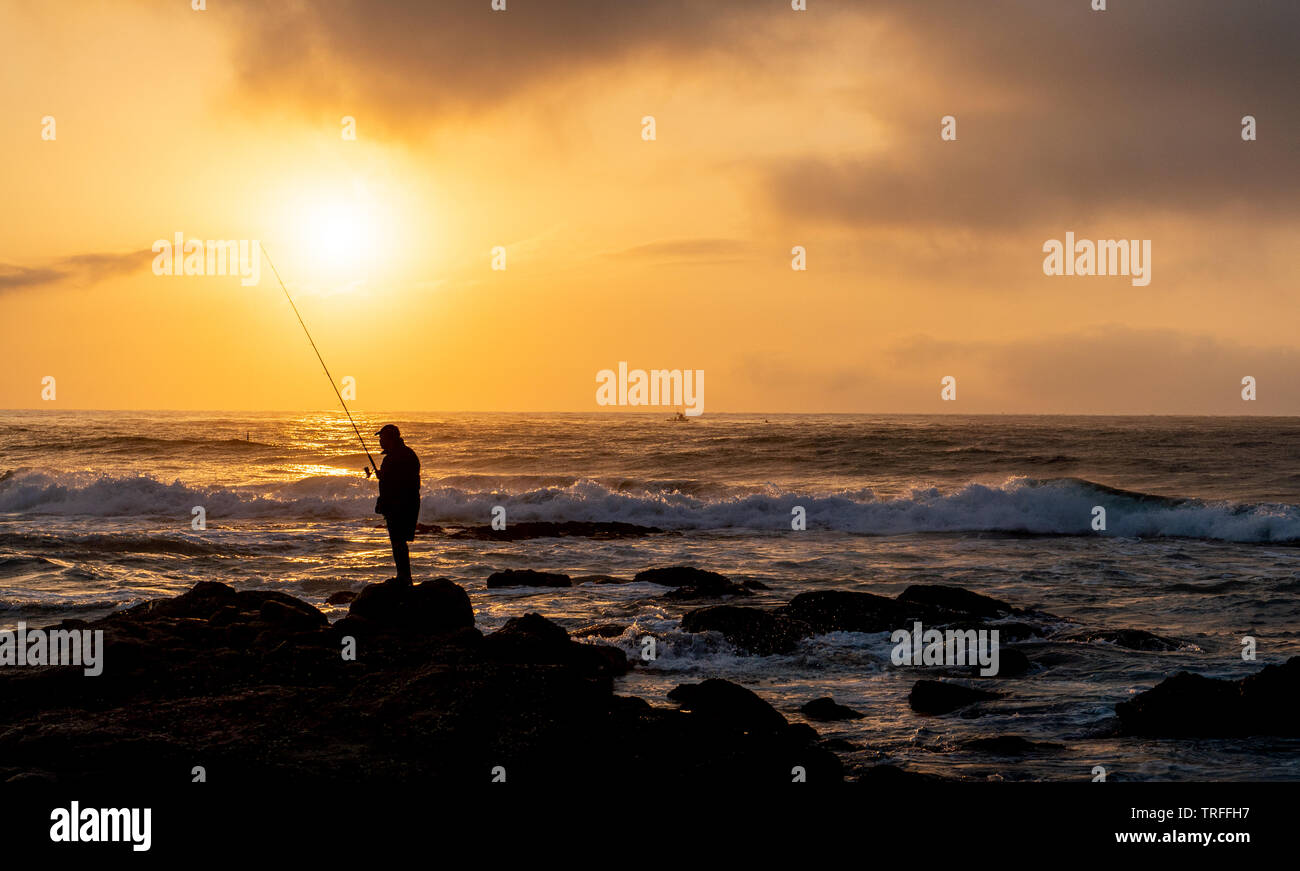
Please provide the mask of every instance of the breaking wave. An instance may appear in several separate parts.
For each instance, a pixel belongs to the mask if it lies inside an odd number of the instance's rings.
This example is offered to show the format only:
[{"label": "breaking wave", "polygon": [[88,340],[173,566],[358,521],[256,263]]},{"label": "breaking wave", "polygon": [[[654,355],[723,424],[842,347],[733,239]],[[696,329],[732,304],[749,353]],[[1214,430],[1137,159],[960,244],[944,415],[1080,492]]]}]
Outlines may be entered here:
[{"label": "breaking wave", "polygon": [[[805,509],[808,529],[875,535],[922,533],[995,533],[1137,537],[1180,537],[1241,542],[1300,542],[1300,508],[1294,505],[1181,499],[1121,490],[1078,478],[1035,479],[1015,476],[999,484],[969,483],[956,488],[918,487],[901,496],[879,499],[869,489],[816,494],[791,493],[774,488],[683,490],[680,482],[614,482],[586,479],[540,486],[516,480],[508,487],[475,485],[469,475],[425,485],[420,521],[441,524],[486,524],[494,506],[505,505],[511,521],[618,521],[677,530],[789,530],[793,509]],[[374,484],[355,477],[316,476],[285,483],[230,489],[193,488],[179,481],[167,484],[145,477],[105,477],[82,483],[60,481],[40,473],[23,473],[0,483],[0,513],[24,515],[189,516],[192,506],[203,505],[210,519],[343,519],[373,517]],[[1106,532],[1091,529],[1096,505],[1106,509]]]}]

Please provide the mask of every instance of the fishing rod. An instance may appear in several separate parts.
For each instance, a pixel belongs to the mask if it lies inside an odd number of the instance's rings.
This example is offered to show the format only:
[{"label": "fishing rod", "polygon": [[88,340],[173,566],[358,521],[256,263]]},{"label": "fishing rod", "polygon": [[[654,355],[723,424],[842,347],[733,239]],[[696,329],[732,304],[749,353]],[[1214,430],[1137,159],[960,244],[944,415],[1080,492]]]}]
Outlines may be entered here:
[{"label": "fishing rod", "polygon": [[379,473],[379,469],[369,451],[363,437],[349,411],[343,398],[318,349],[285,284],[280,276],[264,246],[260,246],[261,250],[272,270],[307,337],[334,391],[358,438],[369,461],[370,465],[365,471],[368,478],[372,467],[377,477]]}]

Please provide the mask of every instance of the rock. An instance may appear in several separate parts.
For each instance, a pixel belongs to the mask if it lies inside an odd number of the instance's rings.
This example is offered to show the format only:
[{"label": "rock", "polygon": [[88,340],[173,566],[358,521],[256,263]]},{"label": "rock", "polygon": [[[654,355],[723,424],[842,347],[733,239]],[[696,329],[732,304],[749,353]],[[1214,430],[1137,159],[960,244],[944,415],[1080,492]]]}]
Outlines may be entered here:
[{"label": "rock", "polygon": [[933,584],[931,585],[913,585],[906,588],[896,599],[900,602],[910,602],[940,608],[949,611],[983,617],[996,617],[1012,613],[1012,607],[1005,602],[955,586]]},{"label": "rock", "polygon": [[[656,783],[682,791],[707,783],[756,787],[789,783],[797,770],[810,782],[841,782],[844,768],[806,723],[790,725],[765,702],[738,686],[720,690],[709,682],[683,691],[695,706],[689,714],[614,695],[612,674],[628,663],[618,648],[569,640],[561,627],[536,614],[520,617],[485,638],[473,625],[473,612],[464,590],[444,579],[416,585],[374,584],[360,592],[349,615],[331,626],[319,622],[311,606],[269,591],[237,591],[218,583],[86,622],[86,629],[104,631],[104,674],[89,680],[78,667],[0,668],[0,779],[47,776],[66,790],[92,793],[125,782],[159,790],[198,761],[226,781],[267,794],[294,789],[329,790],[429,785],[464,790],[483,784],[494,765],[506,765],[511,782],[541,785],[572,781],[611,790],[653,772]],[[338,655],[344,634],[357,639],[355,660]]]},{"label": "rock", "polygon": [[542,572],[531,570],[505,570],[493,573],[487,580],[487,587],[491,589],[496,588],[525,586],[530,587],[570,587],[572,583],[570,577],[564,574]]},{"label": "rock", "polygon": [[1210,678],[1186,672],[1179,672],[1130,700],[1116,704],[1120,735],[1184,737],[1239,737],[1255,735],[1300,737],[1300,657],[1293,657],[1283,665],[1268,665],[1258,672],[1237,681]]},{"label": "rock", "polygon": [[968,670],[968,676],[975,678],[982,678],[991,679],[1017,677],[1027,673],[1033,669],[1033,662],[1022,652],[1014,648],[999,646],[998,657],[998,673],[994,675],[984,675],[980,672],[983,667],[977,664],[970,666]]},{"label": "rock", "polygon": [[348,614],[364,618],[379,629],[400,630],[414,630],[431,633],[446,632],[474,625],[474,613],[468,596],[463,588],[444,577],[414,585],[387,581],[365,586],[351,604]]},{"label": "rock", "polygon": [[295,600],[293,605],[274,599],[268,599],[261,604],[259,615],[262,620],[293,631],[309,631],[329,624],[328,620],[323,613],[305,603]]},{"label": "rock", "polygon": [[835,703],[831,697],[821,697],[804,704],[800,709],[801,713],[808,718],[820,721],[832,721],[850,719],[863,719],[865,715],[851,708]]},{"label": "rock", "polygon": [[570,635],[577,638],[594,636],[608,638],[621,636],[628,627],[624,624],[610,622],[591,625],[572,631]]},{"label": "rock", "polygon": [[919,680],[914,685],[908,697],[909,706],[917,713],[931,715],[939,715],[949,713],[979,701],[991,700],[1002,697],[996,693],[968,688],[959,684],[929,680]]},{"label": "rock", "polygon": [[1145,630],[1122,629],[1118,630],[1103,630],[1066,636],[1066,640],[1094,643],[1105,643],[1128,649],[1146,651],[1165,652],[1178,650],[1186,646],[1180,641],[1159,636]]},{"label": "rock", "polygon": [[802,593],[794,597],[789,604],[776,609],[775,614],[808,624],[816,634],[835,631],[874,632],[892,631],[903,626],[907,616],[904,609],[894,600],[868,593],[832,590]]},{"label": "rock", "polygon": [[672,567],[648,569],[637,573],[633,579],[637,582],[645,582],[672,587],[694,587],[702,589],[720,589],[728,586],[732,583],[723,575],[689,566],[676,566]]},{"label": "rock", "polygon": [[340,590],[330,594],[326,600],[326,604],[333,605],[349,604],[356,599],[357,593],[351,590]]},{"label": "rock", "polygon": [[697,684],[681,684],[668,693],[668,698],[679,703],[682,708],[697,717],[730,728],[745,732],[782,732],[790,725],[785,717],[755,693],[727,680],[712,678]]},{"label": "rock", "polygon": [[719,605],[691,611],[681,618],[681,629],[687,632],[718,631],[731,644],[758,655],[767,655],[792,652],[801,638],[813,633],[808,625],[766,610],[730,605]]},{"label": "rock", "polygon": [[626,655],[620,649],[604,645],[580,644],[572,641],[567,631],[555,623],[535,613],[528,613],[521,617],[512,618],[499,630],[486,636],[483,641],[484,652],[491,658],[504,662],[536,664],[556,664],[569,666],[584,676],[612,676],[626,672],[629,666]]},{"label": "rock", "polygon": [[961,745],[964,750],[1008,756],[1021,755],[1032,753],[1049,753],[1060,752],[1064,750],[1064,745],[1046,742],[1033,742],[1020,736],[1008,735],[975,739]]},{"label": "rock", "polygon": [[751,591],[743,585],[737,584],[717,573],[685,566],[645,570],[636,574],[634,581],[647,582],[676,588],[664,596],[665,600],[685,601],[706,598],[716,598],[724,596],[745,596],[752,595]]}]

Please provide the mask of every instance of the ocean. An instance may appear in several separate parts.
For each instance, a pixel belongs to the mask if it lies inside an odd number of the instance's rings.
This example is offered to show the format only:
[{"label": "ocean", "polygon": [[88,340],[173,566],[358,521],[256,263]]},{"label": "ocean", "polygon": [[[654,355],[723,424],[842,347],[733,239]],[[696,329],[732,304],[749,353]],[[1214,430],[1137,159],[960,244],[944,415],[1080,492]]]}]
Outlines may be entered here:
[{"label": "ocean", "polygon": [[[1300,740],[1273,738],[1211,740],[1114,738],[1108,731],[1115,705],[1180,670],[1235,679],[1299,653],[1300,419],[1249,417],[710,415],[679,424],[660,414],[445,414],[356,415],[364,434],[395,421],[423,463],[422,523],[446,527],[485,526],[500,505],[508,524],[529,521],[619,521],[663,530],[643,537],[482,541],[422,533],[411,546],[415,578],[446,576],[466,587],[485,632],[525,612],[538,612],[572,630],[602,622],[627,626],[612,642],[639,659],[646,636],[655,637],[657,657],[619,680],[618,690],[667,707],[666,692],[680,683],[721,676],[752,688],[796,722],[803,702],[826,695],[865,714],[862,719],[815,725],[825,735],[843,739],[841,755],[849,765],[891,764],[925,773],[981,779],[1091,780],[1099,764],[1112,780],[1300,780]],[[328,594],[390,577],[391,557],[356,437],[343,414],[2,411],[0,415],[0,629],[92,617],[214,579],[242,589],[282,589],[340,618],[347,608],[325,605]],[[1170,651],[1139,651],[1053,632],[1015,644],[1037,663],[1029,676],[986,683],[1006,694],[977,717],[916,715],[907,705],[907,691],[924,670],[892,665],[889,634],[838,632],[806,639],[791,655],[753,656],[714,635],[681,632],[680,616],[707,603],[667,602],[656,584],[580,582],[580,575],[628,579],[645,568],[687,564],[767,586],[740,604],[778,606],[802,591],[840,589],[895,595],[911,584],[947,583],[1057,615],[1076,629],[1144,629],[1182,642]],[[577,580],[572,588],[487,590],[487,575],[507,567],[566,572]],[[968,748],[967,741],[1006,734],[1061,746],[1011,757]],[[1244,636],[1256,638],[1257,660],[1242,660]],[[805,510],[807,530],[791,529],[796,505]],[[1106,529],[1093,529],[1096,506],[1106,509]],[[191,528],[196,506],[205,513],[206,530]]]}]

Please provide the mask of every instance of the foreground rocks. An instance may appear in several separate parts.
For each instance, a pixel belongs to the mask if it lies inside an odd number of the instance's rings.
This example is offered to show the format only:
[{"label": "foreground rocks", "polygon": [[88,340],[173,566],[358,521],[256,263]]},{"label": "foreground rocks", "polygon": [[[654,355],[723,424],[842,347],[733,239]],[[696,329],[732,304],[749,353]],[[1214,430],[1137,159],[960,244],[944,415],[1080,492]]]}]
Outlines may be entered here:
[{"label": "foreground rocks", "polygon": [[1151,689],[1115,706],[1121,735],[1188,737],[1300,736],[1300,657],[1293,657],[1282,665],[1268,665],[1256,673],[1236,681],[1210,678],[1180,671]]},{"label": "foreground rocks", "polygon": [[1001,698],[1000,694],[966,687],[955,683],[930,680],[919,680],[914,685],[908,697],[909,706],[917,713],[931,715],[939,715],[946,714],[971,705],[977,702]]},{"label": "foreground rocks", "polygon": [[853,709],[835,702],[830,696],[815,699],[805,704],[800,708],[800,712],[809,719],[821,721],[834,721],[839,720],[862,719],[865,715]]},{"label": "foreground rocks", "polygon": [[0,780],[37,778],[67,785],[189,783],[193,766],[204,765],[209,781],[248,786],[370,784],[471,785],[489,782],[494,766],[504,766],[508,782],[624,786],[653,776],[657,784],[789,783],[793,766],[804,766],[810,780],[840,780],[839,763],[807,725],[790,725],[760,697],[735,685],[708,681],[682,692],[683,711],[661,709],[612,693],[613,678],[629,666],[622,652],[606,645],[573,643],[561,627],[532,613],[486,635],[477,628],[466,591],[448,580],[368,585],[351,604],[350,615],[331,626],[318,609],[280,592],[235,590],[221,583],[202,582],[182,596],[149,602],[93,622],[65,621],[61,627],[104,631],[103,675],[87,678],[78,666],[0,669]]},{"label": "foreground rocks", "polygon": [[972,623],[972,618],[997,618],[1025,613],[999,600],[959,588],[941,585],[910,586],[895,599],[870,593],[833,590],[801,593],[784,606],[768,609],[722,605],[693,610],[682,617],[682,629],[691,632],[718,631],[733,645],[759,655],[792,652],[802,638],[836,631],[869,633],[886,632],[911,626],[914,621],[920,621],[928,627],[959,624],[966,628],[1001,628],[995,624]]},{"label": "foreground rocks", "polygon": [[668,600],[687,600],[728,596],[747,596],[752,594],[746,586],[735,583],[718,573],[687,566],[670,567],[650,569],[637,573],[633,580],[676,588],[663,597]]},{"label": "foreground rocks", "polygon": [[486,585],[488,589],[511,587],[569,587],[573,585],[569,576],[561,573],[552,573],[529,570],[506,570],[493,573],[487,580]]}]

